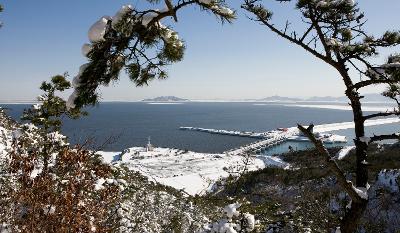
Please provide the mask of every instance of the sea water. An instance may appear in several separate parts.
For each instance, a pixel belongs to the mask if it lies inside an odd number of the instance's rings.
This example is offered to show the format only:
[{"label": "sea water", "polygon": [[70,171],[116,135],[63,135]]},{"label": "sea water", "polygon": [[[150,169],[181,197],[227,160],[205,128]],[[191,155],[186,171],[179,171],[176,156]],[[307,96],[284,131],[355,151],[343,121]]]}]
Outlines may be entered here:
[{"label": "sea water", "polygon": [[[77,120],[65,119],[62,133],[69,137],[71,143],[85,144],[88,148],[109,151],[118,151],[135,146],[145,146],[149,139],[154,146],[184,149],[198,152],[219,153],[258,140],[242,137],[211,134],[199,132],[179,130],[180,126],[186,126],[219,129],[262,132],[273,130],[279,127],[293,127],[298,123],[306,125],[311,124],[325,124],[352,121],[352,115],[350,111],[335,109],[297,107],[290,104],[274,103],[230,102],[186,102],[178,104],[152,104],[141,102],[115,102],[109,103],[105,102],[87,109],[89,115]],[[308,142],[286,142],[264,152],[268,154],[283,153],[291,146],[295,149],[302,149],[312,146]],[[367,127],[367,134],[391,133],[400,131],[399,123]],[[13,118],[18,119],[24,109],[30,105],[0,104],[0,107],[9,108],[8,112]],[[337,134],[347,136],[349,140],[348,144],[351,144],[354,137],[353,129],[332,132]],[[334,104],[345,106],[347,104]],[[320,105],[325,103],[313,103]],[[336,144],[340,146],[346,144]]]}]

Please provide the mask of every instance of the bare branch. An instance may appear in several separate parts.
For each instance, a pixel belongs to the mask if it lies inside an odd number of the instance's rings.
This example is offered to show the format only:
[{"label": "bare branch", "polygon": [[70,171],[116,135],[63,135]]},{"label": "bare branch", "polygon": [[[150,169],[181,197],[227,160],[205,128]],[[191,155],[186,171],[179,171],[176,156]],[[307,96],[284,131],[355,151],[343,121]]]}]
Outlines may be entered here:
[{"label": "bare branch", "polygon": [[394,84],[399,82],[397,80],[385,79],[369,79],[371,80],[367,80],[356,83],[350,88],[353,89],[357,89],[357,90],[364,87],[372,85],[381,84]]},{"label": "bare branch", "polygon": [[277,34],[287,40],[301,47],[313,55],[331,65],[336,66],[335,61],[332,60],[331,57],[324,55],[313,49],[306,44],[299,40],[295,35],[291,36],[285,33],[285,31],[279,29],[269,22],[269,20],[264,17],[258,12],[253,7],[252,3],[245,0],[244,7],[242,6],[244,8],[255,15],[257,19],[251,19],[253,20],[261,23],[268,27],[271,31]]},{"label": "bare branch", "polygon": [[314,145],[320,154],[324,156],[326,159],[327,164],[329,168],[336,177],[340,186],[344,189],[351,198],[353,202],[360,203],[362,203],[366,201],[366,200],[360,197],[354,189],[352,183],[346,179],[344,173],[340,168],[336,162],[332,157],[329,152],[324,146],[321,140],[315,138],[314,134],[311,132],[312,124],[310,127],[306,128],[300,125],[298,125],[298,129],[305,135],[307,136]]},{"label": "bare branch", "polygon": [[320,40],[324,48],[326,55],[326,57],[332,60],[332,57],[331,52],[325,40],[325,36],[319,24],[318,25],[318,21],[317,17],[313,11],[310,5],[309,4],[310,19],[312,23],[316,30]]},{"label": "bare branch", "polygon": [[301,42],[305,41],[304,40],[307,36],[312,30],[314,26],[312,24],[306,31],[300,39],[299,41]]},{"label": "bare branch", "polygon": [[370,142],[374,142],[386,140],[400,140],[400,133],[393,133],[395,134],[385,135],[374,135],[374,136],[370,138]]},{"label": "bare branch", "polygon": [[396,116],[400,116],[400,112],[399,110],[395,110],[393,111],[381,112],[377,113],[364,116],[364,120],[366,120],[379,117]]}]

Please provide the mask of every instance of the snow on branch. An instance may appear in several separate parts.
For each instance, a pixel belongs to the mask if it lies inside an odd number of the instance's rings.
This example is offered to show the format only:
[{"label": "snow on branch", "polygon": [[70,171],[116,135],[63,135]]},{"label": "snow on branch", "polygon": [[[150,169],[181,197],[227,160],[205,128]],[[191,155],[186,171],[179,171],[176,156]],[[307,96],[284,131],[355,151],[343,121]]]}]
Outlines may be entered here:
[{"label": "snow on branch", "polygon": [[228,205],[224,207],[224,213],[226,217],[219,220],[211,224],[205,226],[204,233],[237,233],[242,232],[244,233],[251,232],[255,229],[256,225],[256,221],[255,220],[254,215],[247,213],[241,213],[236,209],[240,208],[241,204],[237,203],[233,203]]},{"label": "snow on branch", "polygon": [[[166,66],[181,61],[183,58],[185,47],[184,42],[172,28],[162,24],[162,20],[168,17],[172,17],[177,21],[176,11],[191,5],[198,5],[202,10],[210,12],[220,18],[222,22],[226,21],[231,22],[235,17],[235,12],[227,7],[224,0],[182,0],[174,4],[169,0],[165,0],[165,6],[161,9],[155,9],[141,10],[136,8],[131,5],[124,5],[117,11],[113,17],[107,16],[103,16],[91,26],[88,33],[89,43],[82,45],[82,54],[88,58],[89,62],[81,67],[79,73],[73,80],[73,84],[75,91],[68,100],[68,108],[74,108],[98,102],[98,87],[102,85],[107,85],[111,82],[119,79],[120,71],[125,70],[132,81],[137,85],[147,85],[149,81],[156,79],[164,79],[168,77]],[[151,4],[156,4],[160,1],[155,1],[150,0]]]}]

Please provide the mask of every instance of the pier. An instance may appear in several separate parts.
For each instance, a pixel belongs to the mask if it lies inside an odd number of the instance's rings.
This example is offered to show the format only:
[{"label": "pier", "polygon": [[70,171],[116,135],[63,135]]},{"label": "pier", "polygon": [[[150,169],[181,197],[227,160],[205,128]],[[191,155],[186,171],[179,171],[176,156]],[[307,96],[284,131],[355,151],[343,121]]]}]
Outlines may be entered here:
[{"label": "pier", "polygon": [[230,155],[238,155],[253,154],[257,154],[262,152],[269,148],[281,143],[287,140],[291,137],[299,134],[299,131],[295,128],[291,128],[286,131],[283,131],[272,137],[242,146],[241,147],[232,149],[225,152],[223,153]]},{"label": "pier", "polygon": [[[223,130],[192,127],[180,127],[180,130],[196,131],[214,134],[236,136],[260,139],[258,141],[223,152],[229,155],[244,155],[249,153],[254,154],[260,153],[265,150],[276,145],[288,140],[297,141],[307,141],[307,137],[301,136],[297,127],[285,128],[279,128],[279,129],[260,133],[248,131],[241,131]],[[339,123],[335,123],[318,125],[313,126],[315,135],[325,143],[343,143],[347,141],[346,137],[327,133],[328,132],[346,129],[354,128],[354,122],[343,122]],[[365,121],[365,126],[373,126],[378,125],[398,123],[400,122],[400,118],[396,117],[391,118],[385,118]]]},{"label": "pier", "polygon": [[193,127],[180,127],[180,130],[196,131],[209,133],[212,134],[228,135],[233,136],[247,137],[251,138],[264,139],[268,137],[268,132],[264,133],[259,133],[247,131],[236,131],[224,130],[212,129]]},{"label": "pier", "polygon": [[260,133],[245,131],[238,131],[222,130],[202,128],[192,127],[180,127],[181,130],[185,130],[194,131],[204,132],[214,134],[227,135],[234,136],[247,137],[251,138],[262,139],[261,140],[236,148],[224,152],[225,154],[234,155],[243,155],[249,153],[255,154],[260,153],[265,150],[271,147],[281,143],[289,139],[290,137],[299,135],[299,131],[296,127],[288,128],[284,128]]}]

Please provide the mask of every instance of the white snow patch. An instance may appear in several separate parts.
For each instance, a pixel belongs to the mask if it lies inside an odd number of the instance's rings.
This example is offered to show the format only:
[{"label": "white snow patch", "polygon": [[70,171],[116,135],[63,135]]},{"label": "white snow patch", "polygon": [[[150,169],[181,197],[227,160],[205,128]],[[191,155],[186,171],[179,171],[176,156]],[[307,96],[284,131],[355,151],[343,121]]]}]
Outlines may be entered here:
[{"label": "white snow patch", "polygon": [[94,43],[104,41],[104,38],[106,31],[107,24],[110,19],[111,21],[111,17],[109,16],[104,16],[102,17],[90,27],[88,34],[88,39],[89,37],[90,42]]},{"label": "white snow patch", "polygon": [[45,205],[47,206],[43,207],[43,212],[44,210],[45,214],[54,214],[56,209],[56,207],[52,205]]},{"label": "white snow patch", "polygon": [[[337,110],[341,110],[352,111],[352,108],[348,105],[321,105],[303,104],[289,104],[283,106],[292,107],[296,107],[311,108],[330,109]],[[391,111],[393,110],[393,106],[363,106],[362,109],[363,111],[374,112],[382,112]]]},{"label": "white snow patch", "polygon": [[225,15],[233,15],[234,12],[230,9],[226,7],[219,7],[219,12]]},{"label": "white snow patch", "polygon": [[360,197],[363,199],[368,200],[368,195],[367,190],[368,192],[367,188],[361,187],[356,187],[353,185],[352,187],[353,189],[358,195]]},{"label": "white snow patch", "polygon": [[120,10],[116,13],[114,17],[112,17],[112,26],[115,30],[115,26],[122,20],[124,16],[133,10],[133,9],[132,5],[123,5]]},{"label": "white snow patch", "polygon": [[224,211],[226,214],[228,218],[232,218],[234,216],[238,217],[240,213],[236,210],[241,206],[239,203],[232,203],[234,204],[230,204],[226,206],[225,205]]},{"label": "white snow patch", "polygon": [[18,139],[23,135],[23,131],[20,129],[15,129],[17,130],[13,130],[12,133],[12,138],[14,139]]},{"label": "white snow patch", "polygon": [[42,103],[37,103],[39,104],[34,104],[33,107],[33,109],[37,110],[41,110],[40,109],[42,105]]},{"label": "white snow patch", "polygon": [[35,166],[33,170],[31,171],[30,175],[30,179],[35,179],[38,175],[42,173],[43,169],[44,168],[40,165],[41,166]]},{"label": "white snow patch", "polygon": [[371,138],[369,137],[367,137],[363,136],[365,137],[360,137],[359,140],[361,142],[363,142],[367,144],[370,142]]},{"label": "white snow patch", "polygon": [[156,17],[160,14],[153,12],[149,12],[142,16],[142,20],[141,21],[143,26],[147,27],[150,22]]},{"label": "white snow patch", "polygon": [[391,192],[398,192],[399,190],[399,186],[400,184],[398,183],[400,175],[400,169],[384,169],[378,174],[377,185],[379,186],[388,188]]},{"label": "white snow patch", "polygon": [[82,46],[81,51],[83,56],[86,57],[87,57],[90,51],[92,50],[93,46],[90,44],[86,43]]},{"label": "white snow patch", "polygon": [[356,148],[355,146],[346,146],[344,147],[339,151],[337,155],[339,161],[340,160],[341,160],[347,156],[350,152],[352,150]]},{"label": "white snow patch", "polygon": [[72,109],[76,107],[74,106],[76,106],[74,102],[75,102],[75,101],[78,96],[78,92],[75,90],[69,97],[66,103],[66,105],[67,109]]},{"label": "white snow patch", "polygon": [[247,224],[247,229],[245,229],[249,232],[252,231],[255,227],[255,219],[254,215],[247,213],[244,214],[244,219],[246,220]]},{"label": "white snow patch", "polygon": [[78,74],[74,78],[72,81],[72,85],[74,88],[78,88],[81,84],[81,77],[82,75],[90,64],[91,63],[88,63],[84,64],[80,66]]},{"label": "white snow patch", "polygon": [[103,184],[107,181],[103,178],[101,178],[96,181],[94,186],[96,186],[93,188],[97,191],[102,189],[104,188]]},{"label": "white snow patch", "polygon": [[61,134],[57,131],[50,133],[47,134],[47,136],[52,143],[56,143],[61,146],[64,146],[68,144],[67,142],[66,144],[66,136],[65,136]]},{"label": "white snow patch", "polygon": [[369,163],[365,160],[364,160],[360,163],[366,165]]},{"label": "white snow patch", "polygon": [[[320,133],[334,131],[354,128],[354,122],[343,122],[341,123],[334,123],[330,124],[316,125],[314,128],[314,132],[318,132]],[[369,120],[365,121],[365,126],[373,126],[387,124],[398,123],[400,122],[400,118],[385,118],[383,119]]]}]

